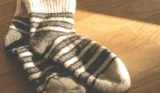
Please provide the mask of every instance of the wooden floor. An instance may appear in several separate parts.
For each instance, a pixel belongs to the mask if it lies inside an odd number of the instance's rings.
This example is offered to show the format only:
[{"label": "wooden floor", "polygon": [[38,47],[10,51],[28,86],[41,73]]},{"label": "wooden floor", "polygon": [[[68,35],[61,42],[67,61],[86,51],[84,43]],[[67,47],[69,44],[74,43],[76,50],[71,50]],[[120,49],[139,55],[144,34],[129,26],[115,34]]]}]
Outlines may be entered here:
[{"label": "wooden floor", "polygon": [[[124,62],[130,74],[132,82],[132,88],[126,93],[160,93],[160,0],[78,0],[77,11],[75,17],[75,28],[77,32],[85,36],[87,36],[97,41],[101,44],[104,45],[117,54]],[[16,62],[8,58],[5,54],[3,50],[3,39],[8,29],[8,26],[13,16],[15,9],[15,0],[0,0],[0,30],[1,28],[0,35],[0,93],[34,93],[31,88],[27,80],[17,65]]]}]

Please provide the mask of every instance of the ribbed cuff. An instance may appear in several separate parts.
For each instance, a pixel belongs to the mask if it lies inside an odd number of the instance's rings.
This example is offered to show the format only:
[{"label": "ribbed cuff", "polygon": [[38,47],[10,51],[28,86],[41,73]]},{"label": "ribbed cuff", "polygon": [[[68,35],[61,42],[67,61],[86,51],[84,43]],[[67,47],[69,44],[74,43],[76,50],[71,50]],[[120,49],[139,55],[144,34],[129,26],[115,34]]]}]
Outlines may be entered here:
[{"label": "ribbed cuff", "polygon": [[76,4],[76,0],[23,0],[26,6],[29,13],[33,12],[40,13],[56,13],[69,12],[74,14],[75,12]]},{"label": "ribbed cuff", "polygon": [[29,13],[28,15],[27,10],[24,4],[21,0],[17,0],[16,10],[14,16],[17,17],[25,18],[29,18]]}]

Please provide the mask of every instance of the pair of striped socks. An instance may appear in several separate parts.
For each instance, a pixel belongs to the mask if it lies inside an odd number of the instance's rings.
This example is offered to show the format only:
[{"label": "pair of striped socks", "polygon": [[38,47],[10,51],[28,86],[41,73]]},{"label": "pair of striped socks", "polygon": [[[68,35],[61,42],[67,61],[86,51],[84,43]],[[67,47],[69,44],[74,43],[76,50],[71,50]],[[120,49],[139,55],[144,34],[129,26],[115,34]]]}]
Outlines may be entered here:
[{"label": "pair of striped socks", "polygon": [[90,87],[94,89],[103,93],[120,93],[125,91],[130,88],[130,78],[127,70],[123,63],[115,54],[111,52],[105,47],[100,45],[95,41],[91,40],[87,37],[82,36],[77,34],[73,28],[74,22],[74,15],[76,7],[76,0],[17,0],[17,10],[16,12],[8,33],[5,39],[5,48],[8,53],[13,53],[19,58],[24,69],[27,73],[30,81],[38,93],[87,93],[86,87]]}]

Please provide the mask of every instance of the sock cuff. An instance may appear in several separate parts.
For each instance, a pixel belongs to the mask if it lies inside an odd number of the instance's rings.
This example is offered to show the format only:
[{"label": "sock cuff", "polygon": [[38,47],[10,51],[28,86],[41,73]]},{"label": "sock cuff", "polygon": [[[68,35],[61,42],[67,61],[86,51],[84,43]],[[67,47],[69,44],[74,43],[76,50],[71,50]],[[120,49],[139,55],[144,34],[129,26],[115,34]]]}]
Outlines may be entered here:
[{"label": "sock cuff", "polygon": [[29,14],[28,14],[24,4],[21,0],[17,0],[16,10],[14,16],[17,17],[25,18],[29,18]]},{"label": "sock cuff", "polygon": [[60,13],[65,12],[63,13],[68,12],[69,12],[74,14],[75,12],[76,4],[76,0],[23,0],[26,6],[29,13],[33,12],[40,13]]}]

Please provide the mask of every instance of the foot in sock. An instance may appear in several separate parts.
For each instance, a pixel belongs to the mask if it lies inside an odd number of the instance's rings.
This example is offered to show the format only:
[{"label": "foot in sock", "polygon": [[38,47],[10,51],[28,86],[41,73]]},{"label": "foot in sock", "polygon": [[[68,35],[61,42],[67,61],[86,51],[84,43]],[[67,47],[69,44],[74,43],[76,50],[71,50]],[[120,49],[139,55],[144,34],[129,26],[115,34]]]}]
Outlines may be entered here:
[{"label": "foot in sock", "polygon": [[120,93],[125,91],[129,89],[130,87],[131,82],[130,81],[130,77],[126,68],[121,60],[113,53],[103,46],[100,45],[96,42],[86,37],[76,34],[73,28],[74,21],[73,17],[75,12],[76,4],[76,0],[23,0],[27,8],[28,13],[31,15],[31,28],[30,33],[31,31],[30,42],[31,48],[36,52],[42,55],[47,59],[51,60],[60,64],[65,68],[69,70],[78,80],[84,82],[85,84],[98,90],[105,93]]},{"label": "foot in sock", "polygon": [[31,83],[35,90],[39,93],[86,93],[86,89],[77,81],[62,67],[58,64],[49,61],[44,59],[44,58],[30,50],[30,48],[26,46],[29,44],[29,31],[30,27],[29,16],[21,0],[17,0],[17,7],[16,12],[9,28],[9,30],[5,38],[5,50],[10,57],[15,57],[19,59],[20,61],[20,65],[23,67],[24,71],[27,75]]},{"label": "foot in sock", "polygon": [[67,70],[65,69],[58,64],[54,63],[50,61],[45,60],[44,58],[37,54],[33,52],[32,51],[29,47],[26,47],[22,46],[24,47],[19,47],[19,48],[15,50],[15,54],[18,55],[19,60],[20,60],[25,72],[26,72],[31,83],[38,93],[86,93],[86,92],[85,88],[70,75],[69,76],[69,72],[65,71]]}]

